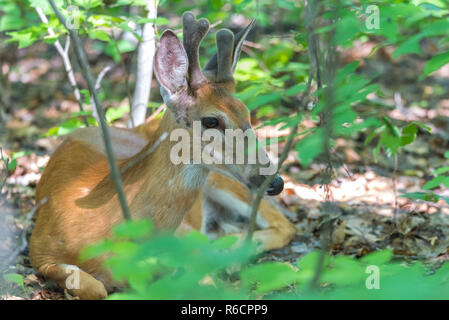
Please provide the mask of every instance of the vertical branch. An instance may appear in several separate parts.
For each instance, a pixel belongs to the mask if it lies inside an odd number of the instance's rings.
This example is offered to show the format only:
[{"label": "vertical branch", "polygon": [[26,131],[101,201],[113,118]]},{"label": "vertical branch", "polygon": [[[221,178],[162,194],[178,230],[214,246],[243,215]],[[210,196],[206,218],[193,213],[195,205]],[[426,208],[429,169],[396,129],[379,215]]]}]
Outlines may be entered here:
[{"label": "vertical branch", "polygon": [[155,26],[155,21],[157,17],[157,0],[147,0],[146,11],[147,9],[147,18],[152,20],[143,25],[142,39],[138,49],[137,66],[136,85],[130,113],[130,119],[128,123],[128,127],[133,127],[144,123],[145,121],[147,106],[149,101],[153,70],[153,64],[156,47]]},{"label": "vertical branch", "polygon": [[[70,60],[69,53],[70,43],[70,39],[68,36],[64,48],[62,46],[59,40],[56,40],[54,44],[57,50],[63,61],[65,70],[68,78],[81,112],[84,112],[83,104],[82,101],[80,91],[76,82],[72,66]],[[44,13],[40,7],[36,7],[35,9],[43,23],[48,24],[49,22],[47,18]],[[55,32],[50,26],[47,30],[50,36],[55,37]],[[82,117],[85,124],[88,128],[89,124],[87,118],[84,114]]]},{"label": "vertical branch", "polygon": [[393,185],[394,198],[394,202],[393,217],[396,224],[398,221],[397,217],[398,209],[398,204],[397,185],[397,176],[398,160],[398,156],[396,151],[394,154],[394,164],[392,181]]},{"label": "vertical branch", "polygon": [[[323,69],[327,72],[320,74],[318,52],[311,53],[315,58],[315,63],[317,67],[317,80],[323,81],[326,86],[324,93],[325,102],[323,110],[320,116],[320,125],[323,131],[323,138],[322,145],[325,158],[327,162],[326,169],[324,173],[324,181],[325,199],[323,205],[324,216],[321,231],[321,249],[314,276],[310,284],[310,289],[315,289],[319,287],[319,280],[325,267],[324,265],[326,254],[330,250],[331,246],[333,227],[333,218],[335,210],[335,205],[332,199],[331,192],[329,185],[333,177],[333,168],[331,156],[331,141],[333,134],[333,112],[335,105],[335,88],[334,81],[336,72],[339,62],[335,43],[332,42],[335,37],[335,27],[327,35],[325,39],[326,44]],[[317,49],[319,43],[315,34],[314,37],[314,48]],[[337,1],[337,9],[340,8]],[[335,21],[330,22],[335,24]],[[322,84],[318,83],[319,87]]]},{"label": "vertical branch", "polygon": [[95,103],[95,107],[99,117],[103,141],[104,142],[112,180],[115,185],[119,200],[123,213],[125,219],[129,220],[131,217],[129,209],[126,201],[126,197],[123,189],[119,170],[114,158],[112,146],[108,127],[105,121],[104,112],[99,98],[95,88],[95,82],[93,77],[85,54],[80,40],[76,31],[68,27],[64,18],[56,6],[53,0],[49,0],[50,3],[58,19],[61,23],[68,31],[73,42],[76,56],[81,67],[82,72],[87,82],[90,93]]},{"label": "vertical branch", "polygon": [[[393,155],[394,164],[393,171],[392,179],[392,183],[394,198],[394,202],[393,215],[394,223],[397,223],[398,204],[397,185],[397,177],[398,159],[397,150]],[[394,100],[396,108],[401,111],[401,112],[405,110],[400,92],[395,92],[394,95]]]}]

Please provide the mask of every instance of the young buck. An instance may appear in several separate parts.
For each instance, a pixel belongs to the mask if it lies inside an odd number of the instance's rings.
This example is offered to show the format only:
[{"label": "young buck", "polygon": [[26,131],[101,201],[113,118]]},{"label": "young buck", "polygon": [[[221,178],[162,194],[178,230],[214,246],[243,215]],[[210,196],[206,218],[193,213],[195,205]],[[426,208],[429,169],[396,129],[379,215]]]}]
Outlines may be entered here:
[{"label": "young buck", "polygon": [[[201,71],[198,56],[200,42],[209,30],[209,22],[205,19],[196,20],[192,13],[188,12],[183,15],[183,45],[173,31],[167,30],[162,34],[155,58],[155,73],[161,87],[161,94],[168,109],[152,137],[143,138],[139,128],[132,130],[110,128],[116,160],[119,166],[124,189],[133,219],[151,218],[157,228],[173,230],[177,228],[198,197],[211,170],[217,170],[238,180],[250,188],[258,188],[267,177],[259,172],[268,165],[259,161],[252,163],[246,162],[238,164],[194,162],[191,154],[188,163],[174,163],[171,159],[171,151],[179,143],[168,139],[160,139],[162,135],[181,129],[193,135],[195,122],[200,121],[202,131],[213,129],[223,135],[225,129],[240,129],[252,133],[248,110],[244,104],[232,96],[234,89],[233,74],[242,44],[251,26],[234,36],[230,30],[224,29],[217,32],[217,53],[206,66],[204,73]],[[114,185],[111,179],[99,128],[91,127],[75,131],[66,138],[53,154],[36,189],[36,202],[48,199],[39,209],[35,226],[30,241],[30,255],[34,268],[45,277],[54,281],[70,293],[83,299],[99,299],[107,296],[107,291],[116,285],[107,271],[102,266],[103,259],[79,260],[79,253],[86,246],[111,235],[111,228],[123,220],[122,214]],[[283,188],[283,179],[278,175],[267,192],[272,195],[279,194]],[[79,276],[79,286],[74,288],[65,281],[75,267]],[[201,151],[210,143],[200,139]],[[161,142],[153,152],[148,152],[157,140]],[[208,150],[213,154],[219,154],[219,150]],[[191,141],[190,150],[196,146]]]}]

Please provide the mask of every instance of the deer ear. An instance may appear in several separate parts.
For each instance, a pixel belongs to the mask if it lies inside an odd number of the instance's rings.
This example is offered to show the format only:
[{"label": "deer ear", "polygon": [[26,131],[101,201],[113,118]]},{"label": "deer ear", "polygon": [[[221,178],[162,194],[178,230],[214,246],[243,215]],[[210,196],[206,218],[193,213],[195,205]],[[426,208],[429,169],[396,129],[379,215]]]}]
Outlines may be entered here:
[{"label": "deer ear", "polygon": [[175,94],[186,89],[188,85],[187,84],[188,58],[183,46],[174,32],[170,30],[166,30],[161,36],[160,43],[155,56],[155,72],[157,79],[161,86],[161,94],[166,104],[169,104],[170,101]]}]

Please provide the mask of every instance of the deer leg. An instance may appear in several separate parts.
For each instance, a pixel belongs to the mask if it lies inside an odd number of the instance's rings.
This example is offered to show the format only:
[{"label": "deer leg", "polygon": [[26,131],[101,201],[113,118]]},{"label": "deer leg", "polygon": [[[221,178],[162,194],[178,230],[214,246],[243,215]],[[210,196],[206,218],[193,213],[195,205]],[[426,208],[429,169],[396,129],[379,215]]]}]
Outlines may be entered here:
[{"label": "deer leg", "polygon": [[[263,252],[278,249],[283,247],[290,243],[295,234],[296,230],[288,226],[289,228],[281,229],[274,227],[269,227],[265,229],[255,231],[253,235],[253,241],[258,245],[257,248],[258,252]],[[241,244],[245,241],[246,233],[235,233],[231,235],[238,237],[237,245]]]},{"label": "deer leg", "polygon": [[257,250],[263,251],[267,251],[281,248],[287,245],[292,239],[295,233],[295,231],[291,229],[287,230],[280,230],[276,228],[269,228],[267,229],[255,231],[253,235],[253,240],[257,243],[261,243]]},{"label": "deer leg", "polygon": [[[249,221],[251,210],[248,197],[246,191],[237,193],[239,185],[235,182],[228,190],[209,188],[206,195],[202,200],[202,209],[203,221],[202,232],[206,234],[211,238],[216,238],[218,235],[231,234],[239,237],[238,244],[243,242],[246,235],[238,232]],[[296,232],[296,228],[275,205],[264,199],[260,205],[256,225],[259,230],[254,232],[253,239],[261,244],[258,248],[259,251],[266,251],[280,248],[288,244],[293,238]]]},{"label": "deer leg", "polygon": [[103,299],[107,297],[107,292],[102,282],[96,279],[91,275],[85,272],[76,266],[72,265],[58,264],[45,264],[37,268],[38,272],[48,279],[55,281],[60,287],[67,290],[70,295],[77,296],[83,300],[90,300]]}]

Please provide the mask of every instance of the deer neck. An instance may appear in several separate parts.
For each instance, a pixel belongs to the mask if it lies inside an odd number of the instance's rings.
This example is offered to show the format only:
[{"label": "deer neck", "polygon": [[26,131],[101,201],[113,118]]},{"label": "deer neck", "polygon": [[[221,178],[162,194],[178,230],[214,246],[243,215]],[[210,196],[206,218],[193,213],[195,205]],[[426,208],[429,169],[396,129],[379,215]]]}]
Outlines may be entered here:
[{"label": "deer neck", "polygon": [[159,127],[148,144],[135,158],[149,150],[161,137],[164,133],[168,134],[167,138],[158,144],[152,153],[145,157],[124,177],[126,192],[130,198],[131,211],[136,218],[151,218],[157,227],[165,229],[174,229],[180,224],[185,214],[190,210],[199,194],[210,172],[200,164],[174,164],[170,157],[170,150],[178,141],[170,141],[170,133],[178,127],[171,112],[167,111],[162,120]]}]

